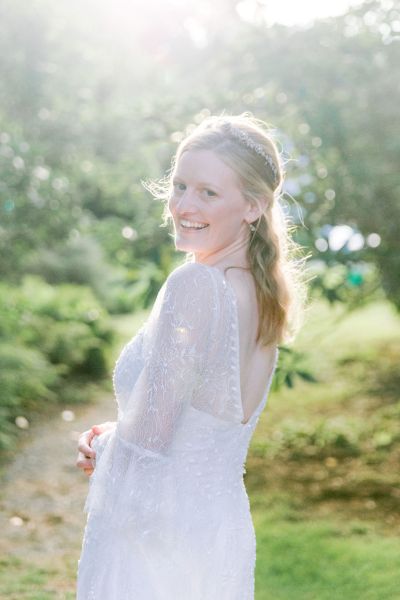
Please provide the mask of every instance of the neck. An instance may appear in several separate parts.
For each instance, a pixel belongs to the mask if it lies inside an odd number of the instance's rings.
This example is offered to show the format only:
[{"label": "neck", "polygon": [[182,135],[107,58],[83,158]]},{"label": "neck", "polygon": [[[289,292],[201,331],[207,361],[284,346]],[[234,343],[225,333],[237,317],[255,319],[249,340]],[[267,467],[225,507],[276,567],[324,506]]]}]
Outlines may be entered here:
[{"label": "neck", "polygon": [[208,252],[193,252],[194,258],[192,262],[198,262],[204,264],[221,268],[234,267],[240,267],[249,268],[247,252],[249,241],[249,235],[244,235],[235,240],[230,244],[220,249]]}]

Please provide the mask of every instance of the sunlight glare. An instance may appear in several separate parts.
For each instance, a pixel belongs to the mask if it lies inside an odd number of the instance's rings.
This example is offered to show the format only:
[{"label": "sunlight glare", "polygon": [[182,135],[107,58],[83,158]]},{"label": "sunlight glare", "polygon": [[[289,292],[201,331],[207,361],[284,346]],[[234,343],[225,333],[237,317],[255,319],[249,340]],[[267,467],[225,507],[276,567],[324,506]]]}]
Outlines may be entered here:
[{"label": "sunlight glare", "polygon": [[[300,3],[293,0],[264,0],[263,17],[268,25],[279,23],[287,26],[311,24],[314,20],[343,14],[352,6],[360,4],[360,0],[356,1],[348,0],[325,0],[325,3],[318,0],[305,0]],[[260,10],[260,3],[253,0],[241,0],[236,6],[236,10],[241,18],[246,21],[254,21],[257,12]]]}]

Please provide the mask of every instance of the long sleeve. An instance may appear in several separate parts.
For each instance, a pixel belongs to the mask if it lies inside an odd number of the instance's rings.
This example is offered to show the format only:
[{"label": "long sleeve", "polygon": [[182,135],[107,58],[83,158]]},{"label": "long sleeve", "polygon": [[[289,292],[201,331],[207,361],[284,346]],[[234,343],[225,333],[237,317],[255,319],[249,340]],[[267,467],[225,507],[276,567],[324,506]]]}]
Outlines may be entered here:
[{"label": "long sleeve", "polygon": [[190,402],[193,392],[200,381],[205,367],[211,332],[217,312],[213,306],[214,288],[215,284],[208,271],[198,269],[192,264],[187,264],[172,273],[161,290],[147,324],[143,344],[145,365],[129,398],[128,405],[118,426],[117,432],[124,441],[134,444],[151,453],[166,454],[171,443],[183,409]]},{"label": "long sleeve", "polygon": [[185,410],[203,379],[218,314],[218,292],[215,280],[208,269],[200,268],[194,263],[188,263],[176,269],[168,278],[162,287],[144,329],[143,338],[143,367],[120,414],[115,430],[104,434],[97,444],[101,454],[97,458],[95,471],[90,480],[90,487],[84,510],[98,512],[107,517],[110,526],[123,527],[128,523],[135,525],[136,533],[157,531],[160,519],[165,519],[173,510],[175,489],[170,454],[176,432]]}]

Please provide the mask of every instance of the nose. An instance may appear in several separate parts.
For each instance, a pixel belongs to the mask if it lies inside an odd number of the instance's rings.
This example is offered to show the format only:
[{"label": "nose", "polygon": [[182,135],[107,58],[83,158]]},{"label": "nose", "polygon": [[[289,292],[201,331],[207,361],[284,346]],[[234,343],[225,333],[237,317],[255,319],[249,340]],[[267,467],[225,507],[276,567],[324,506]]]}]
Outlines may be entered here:
[{"label": "nose", "polygon": [[195,190],[191,190],[190,188],[186,188],[176,199],[175,204],[177,210],[181,213],[185,212],[189,213],[192,211],[197,209],[197,198]]}]

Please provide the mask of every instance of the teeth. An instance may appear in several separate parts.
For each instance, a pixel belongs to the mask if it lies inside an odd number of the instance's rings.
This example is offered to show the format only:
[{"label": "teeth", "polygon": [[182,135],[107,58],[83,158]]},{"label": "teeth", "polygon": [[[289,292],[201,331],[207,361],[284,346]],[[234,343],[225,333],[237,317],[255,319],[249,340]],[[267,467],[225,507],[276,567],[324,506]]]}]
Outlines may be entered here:
[{"label": "teeth", "polygon": [[183,227],[193,228],[200,229],[204,228],[208,226],[208,224],[204,224],[192,222],[184,220],[181,220],[180,223]]}]

